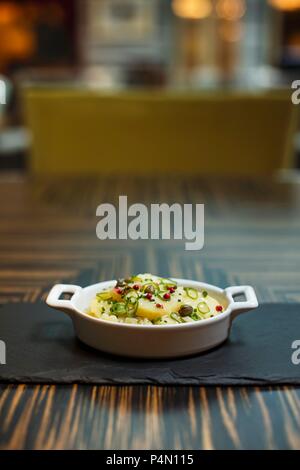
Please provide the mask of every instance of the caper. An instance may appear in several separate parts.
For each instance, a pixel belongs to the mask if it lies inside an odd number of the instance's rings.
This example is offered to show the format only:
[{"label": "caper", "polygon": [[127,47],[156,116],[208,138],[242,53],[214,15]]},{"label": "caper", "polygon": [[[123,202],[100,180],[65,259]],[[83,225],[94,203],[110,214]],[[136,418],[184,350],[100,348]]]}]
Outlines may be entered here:
[{"label": "caper", "polygon": [[116,287],[124,287],[126,283],[124,279],[122,278],[120,278],[117,280]]},{"label": "caper", "polygon": [[183,316],[187,316],[192,314],[193,312],[193,307],[189,305],[185,304],[181,306],[178,312],[179,315]]},{"label": "caper", "polygon": [[144,290],[145,294],[146,293],[154,294],[155,293],[155,289],[153,285],[149,284],[148,286],[147,284]]}]

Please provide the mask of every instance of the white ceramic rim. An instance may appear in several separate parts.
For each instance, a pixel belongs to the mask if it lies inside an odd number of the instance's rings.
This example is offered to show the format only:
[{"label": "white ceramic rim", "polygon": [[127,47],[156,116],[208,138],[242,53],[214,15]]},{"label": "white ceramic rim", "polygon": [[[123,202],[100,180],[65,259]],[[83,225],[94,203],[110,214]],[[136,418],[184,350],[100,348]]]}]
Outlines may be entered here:
[{"label": "white ceramic rim", "polygon": [[[203,288],[216,293],[224,297],[228,302],[228,308],[214,317],[193,322],[176,324],[156,325],[131,324],[127,323],[112,322],[91,316],[76,307],[76,302],[80,295],[84,295],[85,289],[93,289],[97,287],[98,291],[115,286],[116,280],[105,281],[95,284],[87,286],[83,288],[76,285],[58,284],[54,286],[49,293],[46,302],[49,306],[66,312],[72,316],[72,313],[89,321],[110,326],[114,328],[123,328],[130,329],[134,328],[141,329],[163,329],[167,330],[178,329],[185,329],[195,328],[212,324],[222,321],[234,312],[239,313],[253,309],[259,305],[253,287],[247,285],[239,286],[232,286],[222,289],[216,286],[205,283],[192,280],[173,278],[168,278],[181,286],[197,288],[199,290]],[[60,300],[59,298],[62,293],[74,293],[70,300]],[[243,294],[247,300],[235,302],[233,296]]]}]

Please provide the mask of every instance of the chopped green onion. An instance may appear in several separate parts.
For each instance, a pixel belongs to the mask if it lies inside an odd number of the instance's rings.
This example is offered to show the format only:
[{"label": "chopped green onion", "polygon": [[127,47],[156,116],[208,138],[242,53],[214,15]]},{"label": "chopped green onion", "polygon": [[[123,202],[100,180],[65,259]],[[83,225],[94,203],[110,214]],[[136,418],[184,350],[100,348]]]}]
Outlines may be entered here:
[{"label": "chopped green onion", "polygon": [[197,313],[195,312],[194,312],[189,316],[195,321],[197,321],[201,319]]},{"label": "chopped green onion", "polygon": [[139,298],[139,294],[136,290],[132,289],[130,289],[126,294],[124,298],[126,303],[126,307],[129,315],[132,316],[136,313],[138,306]]},{"label": "chopped green onion", "polygon": [[166,291],[158,291],[156,294],[159,299],[164,301],[167,299],[164,299],[164,294],[165,296]]},{"label": "chopped green onion", "polygon": [[196,300],[198,297],[198,292],[197,290],[193,288],[187,288],[189,287],[183,289],[185,290],[187,296],[193,300]]},{"label": "chopped green onion", "polygon": [[98,300],[111,300],[112,297],[111,292],[112,291],[102,291],[104,292],[97,293],[96,296]]},{"label": "chopped green onion", "polygon": [[170,315],[170,319],[171,318],[177,322],[178,323],[183,323],[183,319],[182,321],[181,317],[178,316],[176,312],[172,312]]},{"label": "chopped green onion", "polygon": [[134,298],[137,299],[139,298],[139,293],[134,289],[129,289],[126,293],[124,297],[125,300],[126,298],[126,300]]},{"label": "chopped green onion", "polygon": [[168,278],[161,278],[160,280],[160,284],[163,284],[166,288],[169,287],[177,287],[177,283]]},{"label": "chopped green onion", "polygon": [[128,316],[134,316],[137,311],[138,307],[139,299],[137,298],[132,297],[127,299],[126,305]]},{"label": "chopped green onion", "polygon": [[149,292],[153,294],[155,294],[155,290],[156,291],[158,286],[153,282],[151,281],[152,282],[148,282],[144,285],[143,286],[143,291],[145,292]]},{"label": "chopped green onion", "polygon": [[168,290],[167,285],[162,283],[161,282],[158,286],[159,291],[163,293],[166,293]]},{"label": "chopped green onion", "polygon": [[203,301],[198,304],[197,308],[200,313],[205,314],[210,312],[210,309],[207,303]]},{"label": "chopped green onion", "polygon": [[122,316],[128,314],[128,312],[126,304],[122,302],[114,302],[111,308],[111,312],[115,314],[117,316]]},{"label": "chopped green onion", "polygon": [[141,282],[143,281],[140,277],[136,276],[132,276],[130,279],[130,282]]},{"label": "chopped green onion", "polygon": [[202,293],[202,295],[205,299],[208,295],[207,290],[206,292],[205,289]]}]

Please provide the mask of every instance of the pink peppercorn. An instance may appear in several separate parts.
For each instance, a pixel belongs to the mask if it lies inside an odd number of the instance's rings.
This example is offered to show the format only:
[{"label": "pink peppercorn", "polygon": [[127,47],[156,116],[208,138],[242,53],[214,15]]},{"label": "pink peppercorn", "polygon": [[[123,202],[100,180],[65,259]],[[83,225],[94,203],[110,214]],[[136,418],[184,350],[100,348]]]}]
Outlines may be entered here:
[{"label": "pink peppercorn", "polygon": [[118,288],[115,289],[116,293],[121,294],[122,293],[122,289]]},{"label": "pink peppercorn", "polygon": [[169,300],[170,298],[170,293],[165,293],[163,297],[164,299]]},{"label": "pink peppercorn", "polygon": [[150,300],[152,299],[152,294],[151,293],[147,293],[146,296],[147,299]]},{"label": "pink peppercorn", "polygon": [[139,288],[139,285],[135,284],[134,286],[133,284],[133,289],[138,290],[139,290],[140,286]]},{"label": "pink peppercorn", "polygon": [[159,303],[157,303],[156,306],[158,308],[163,308],[163,305]]},{"label": "pink peppercorn", "polygon": [[217,305],[215,308],[217,312],[222,312],[223,311],[223,307],[221,305]]}]

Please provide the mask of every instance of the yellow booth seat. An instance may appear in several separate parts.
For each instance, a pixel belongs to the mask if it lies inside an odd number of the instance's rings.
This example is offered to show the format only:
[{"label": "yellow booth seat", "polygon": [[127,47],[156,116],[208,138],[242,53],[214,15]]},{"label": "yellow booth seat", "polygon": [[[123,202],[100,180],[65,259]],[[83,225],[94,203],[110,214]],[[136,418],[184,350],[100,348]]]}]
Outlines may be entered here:
[{"label": "yellow booth seat", "polygon": [[227,93],[219,92],[188,94],[165,92],[140,92],[107,94],[95,91],[81,89],[43,88],[28,88],[24,90],[25,116],[32,135],[31,168],[36,173],[70,173],[77,174],[90,173],[109,174],[117,172],[121,174],[152,174],[156,172],[173,173],[251,175],[269,174],[280,168],[289,168],[292,164],[292,144],[296,123],[296,106],[292,105],[289,92]]}]

